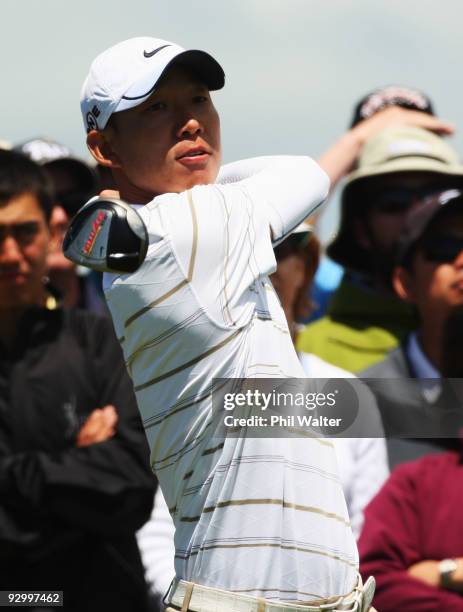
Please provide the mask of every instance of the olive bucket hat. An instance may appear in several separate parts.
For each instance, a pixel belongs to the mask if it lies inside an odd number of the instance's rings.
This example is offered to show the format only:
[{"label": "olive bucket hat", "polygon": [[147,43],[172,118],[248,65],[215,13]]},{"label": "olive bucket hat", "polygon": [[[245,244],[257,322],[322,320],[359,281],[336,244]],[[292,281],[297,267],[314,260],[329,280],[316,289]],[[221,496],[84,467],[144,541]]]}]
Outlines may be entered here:
[{"label": "olive bucket hat", "polygon": [[401,127],[382,131],[368,141],[363,148],[356,168],[346,177],[340,201],[341,215],[339,231],[333,242],[328,246],[327,253],[329,257],[346,268],[365,273],[370,272],[371,260],[369,252],[359,245],[354,232],[354,220],[360,215],[365,214],[365,206],[360,203],[359,193],[366,185],[373,185],[375,177],[401,173],[419,172],[438,175],[443,178],[448,177],[449,181],[448,188],[463,187],[463,166],[460,162],[457,152],[442,138],[431,132],[420,128],[410,127]]}]

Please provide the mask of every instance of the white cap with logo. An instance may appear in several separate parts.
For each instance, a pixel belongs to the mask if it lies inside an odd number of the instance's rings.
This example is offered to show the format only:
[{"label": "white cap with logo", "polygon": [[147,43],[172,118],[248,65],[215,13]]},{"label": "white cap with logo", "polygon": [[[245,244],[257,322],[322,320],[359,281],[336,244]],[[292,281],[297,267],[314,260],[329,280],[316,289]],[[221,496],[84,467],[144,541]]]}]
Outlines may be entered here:
[{"label": "white cap with logo", "polygon": [[209,54],[200,50],[187,50],[174,43],[160,39],[148,37],[136,37],[119,43],[103,52],[93,62],[81,92],[81,109],[86,131],[103,129],[113,113],[133,108],[144,102],[155,90],[156,85],[168,67],[176,63],[186,66],[195,72],[212,91],[223,87],[225,80],[224,72],[219,63]]}]

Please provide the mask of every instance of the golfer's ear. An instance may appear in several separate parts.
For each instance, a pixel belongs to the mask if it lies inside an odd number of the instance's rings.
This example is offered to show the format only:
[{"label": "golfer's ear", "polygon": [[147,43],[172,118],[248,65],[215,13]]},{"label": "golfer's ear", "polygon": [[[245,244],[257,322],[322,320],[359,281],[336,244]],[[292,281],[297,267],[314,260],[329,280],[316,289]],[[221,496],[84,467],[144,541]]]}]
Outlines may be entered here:
[{"label": "golfer's ear", "polygon": [[392,277],[392,283],[395,291],[398,296],[404,301],[411,303],[415,302],[415,296],[413,284],[413,276],[406,268],[399,266],[394,269]]},{"label": "golfer's ear", "polygon": [[90,130],[87,135],[87,147],[98,164],[110,168],[116,168],[121,167],[120,161],[115,151],[114,151],[112,134],[110,128],[107,128],[103,130]]}]

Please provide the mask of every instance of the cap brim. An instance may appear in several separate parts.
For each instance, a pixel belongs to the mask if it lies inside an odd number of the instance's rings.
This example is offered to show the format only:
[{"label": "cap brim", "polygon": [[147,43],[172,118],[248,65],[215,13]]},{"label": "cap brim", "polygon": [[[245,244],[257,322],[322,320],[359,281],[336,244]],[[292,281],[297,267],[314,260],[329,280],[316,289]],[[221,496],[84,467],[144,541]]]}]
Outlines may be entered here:
[{"label": "cap brim", "polygon": [[[463,193],[461,192],[445,204],[440,204],[436,205],[431,202],[428,204],[424,204],[421,211],[417,211],[422,213],[422,221],[420,224],[419,232],[421,236],[434,221],[443,215],[451,214],[456,211],[463,210]],[[426,210],[427,207],[430,210]]]},{"label": "cap brim", "polygon": [[200,50],[188,50],[178,53],[175,57],[168,61],[161,71],[153,74],[152,70],[148,71],[135,83],[126,91],[113,112],[118,112],[135,107],[144,102],[155,90],[158,83],[168,69],[175,65],[183,65],[190,69],[205,83],[209,90],[217,90],[222,88],[225,83],[225,75],[223,70],[219,63],[209,54]]},{"label": "cap brim", "polygon": [[313,226],[303,222],[297,226],[287,237],[298,243],[299,246],[301,247],[306,245],[310,239],[314,231]]},{"label": "cap brim", "polygon": [[303,234],[312,233],[314,230],[313,224],[312,226],[304,221],[298,225],[291,233],[292,234]]},{"label": "cap brim", "polygon": [[357,185],[361,186],[363,180],[367,181],[371,177],[403,172],[428,172],[455,179],[454,181],[450,181],[451,185],[460,188],[458,184],[463,184],[463,166],[456,164],[445,164],[434,159],[428,159],[421,157],[408,157],[384,163],[374,168],[367,168],[356,170],[347,176],[341,196],[341,219],[338,232],[334,239],[327,247],[326,252],[329,258],[346,268],[357,272],[369,274],[372,272],[372,259],[367,249],[362,248],[356,239],[352,221],[355,217],[347,203],[351,199]]},{"label": "cap brim", "polygon": [[463,165],[453,164],[445,164],[436,159],[420,157],[412,157],[408,156],[400,159],[396,159],[374,167],[364,167],[354,171],[347,176],[345,182],[346,186],[360,179],[392,173],[403,172],[428,172],[451,176],[463,176]]},{"label": "cap brim", "polygon": [[460,190],[460,194],[446,204],[441,204],[437,203],[433,200],[423,204],[419,209],[412,210],[402,231],[396,258],[398,265],[402,264],[410,252],[438,218],[444,215],[451,214],[458,211],[463,212],[463,194]]}]

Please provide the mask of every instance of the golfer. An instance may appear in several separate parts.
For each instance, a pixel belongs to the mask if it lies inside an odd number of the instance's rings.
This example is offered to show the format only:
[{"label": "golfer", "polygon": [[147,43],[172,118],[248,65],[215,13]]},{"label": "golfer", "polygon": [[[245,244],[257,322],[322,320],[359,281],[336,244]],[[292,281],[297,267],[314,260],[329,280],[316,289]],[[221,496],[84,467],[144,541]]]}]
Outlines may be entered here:
[{"label": "golfer", "polygon": [[[82,90],[81,107],[90,151],[98,163],[111,169],[122,199],[136,208],[147,229],[150,244],[142,265],[133,273],[105,274],[105,294],[132,379],[151,452],[151,460],[175,524],[175,580],[167,596],[168,609],[199,612],[283,610],[367,610],[375,587],[370,580],[363,589],[358,574],[357,552],[336,467],[333,445],[326,439],[274,439],[224,436],[217,440],[212,425],[211,383],[218,378],[303,377],[283,312],[268,277],[276,265],[272,247],[318,207],[327,196],[331,179],[335,182],[352,163],[365,139],[390,121],[425,123],[440,132],[448,129],[435,118],[401,110],[393,118],[387,110],[342,137],[321,159],[327,173],[309,157],[262,157],[221,167],[220,120],[209,93],[224,86],[224,75],[219,63],[204,51],[186,50],[169,41],[144,37],[124,41],[103,52],[93,62]],[[85,250],[90,253],[97,235],[101,229],[95,225]],[[284,126],[273,126],[276,135]]]}]

